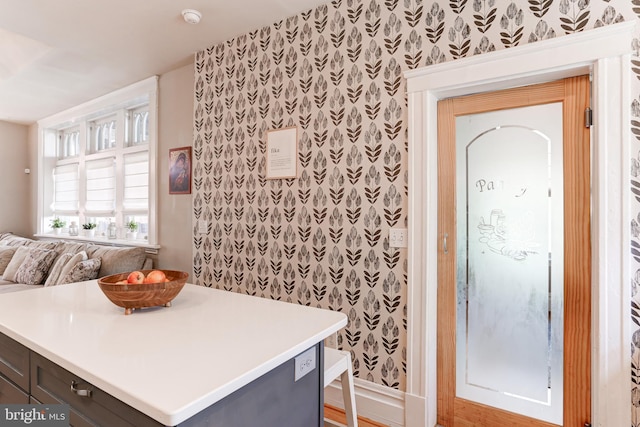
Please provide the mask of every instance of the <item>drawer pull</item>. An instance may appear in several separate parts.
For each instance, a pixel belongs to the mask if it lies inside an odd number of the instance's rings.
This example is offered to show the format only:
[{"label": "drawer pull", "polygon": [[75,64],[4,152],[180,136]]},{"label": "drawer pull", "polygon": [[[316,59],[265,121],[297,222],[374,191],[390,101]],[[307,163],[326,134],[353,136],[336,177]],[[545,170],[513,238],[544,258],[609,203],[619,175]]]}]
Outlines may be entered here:
[{"label": "drawer pull", "polygon": [[89,389],[78,389],[77,386],[78,385],[75,380],[72,380],[71,385],[71,391],[77,395],[83,397],[91,397],[92,391]]}]

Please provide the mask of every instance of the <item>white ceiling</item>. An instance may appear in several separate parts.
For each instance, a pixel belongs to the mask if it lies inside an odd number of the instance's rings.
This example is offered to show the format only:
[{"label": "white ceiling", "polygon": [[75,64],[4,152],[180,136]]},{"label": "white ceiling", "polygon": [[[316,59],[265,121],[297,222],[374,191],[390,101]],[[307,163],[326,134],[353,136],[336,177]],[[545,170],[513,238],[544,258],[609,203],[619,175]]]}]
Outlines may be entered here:
[{"label": "white ceiling", "polygon": [[[323,4],[328,0],[0,0],[0,120],[27,124],[77,105],[153,75],[160,75],[193,61],[193,54],[200,50]],[[181,16],[182,9],[196,9],[202,13],[201,23],[195,25],[186,23]]]}]

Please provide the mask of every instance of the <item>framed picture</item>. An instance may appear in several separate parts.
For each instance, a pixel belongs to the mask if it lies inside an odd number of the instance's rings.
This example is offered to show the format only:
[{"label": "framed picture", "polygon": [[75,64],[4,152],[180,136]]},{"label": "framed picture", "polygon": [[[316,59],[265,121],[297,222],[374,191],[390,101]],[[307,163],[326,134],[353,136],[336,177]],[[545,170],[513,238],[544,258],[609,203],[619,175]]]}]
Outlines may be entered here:
[{"label": "framed picture", "polygon": [[192,147],[186,147],[174,148],[169,150],[169,194],[191,194],[191,173],[192,151]]},{"label": "framed picture", "polygon": [[280,129],[267,131],[266,156],[266,179],[274,179],[297,178],[297,127],[288,127]]}]

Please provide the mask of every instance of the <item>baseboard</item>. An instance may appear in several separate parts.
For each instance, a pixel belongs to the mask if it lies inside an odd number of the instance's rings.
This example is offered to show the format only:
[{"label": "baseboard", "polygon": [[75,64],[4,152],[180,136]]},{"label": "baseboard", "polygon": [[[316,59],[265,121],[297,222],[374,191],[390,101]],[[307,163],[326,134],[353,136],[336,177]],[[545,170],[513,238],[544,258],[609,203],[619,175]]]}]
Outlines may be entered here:
[{"label": "baseboard", "polygon": [[[391,427],[405,427],[405,393],[400,391],[364,380],[358,378],[354,378],[354,385],[356,397],[356,409],[358,415]],[[341,390],[339,381],[336,381],[325,388],[325,403],[339,408],[344,409]]]},{"label": "baseboard", "polygon": [[[426,398],[421,396],[414,395],[409,393],[405,393],[405,418],[406,420],[405,427],[416,427],[435,426],[435,419],[429,421],[428,419]],[[432,414],[431,418],[435,418]]]}]

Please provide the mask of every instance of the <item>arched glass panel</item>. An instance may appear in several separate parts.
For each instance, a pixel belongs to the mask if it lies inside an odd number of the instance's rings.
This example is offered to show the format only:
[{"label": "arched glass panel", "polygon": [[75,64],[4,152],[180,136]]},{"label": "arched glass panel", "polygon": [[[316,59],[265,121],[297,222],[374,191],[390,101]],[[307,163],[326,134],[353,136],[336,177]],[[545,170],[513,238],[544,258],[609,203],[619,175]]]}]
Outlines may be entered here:
[{"label": "arched glass panel", "polygon": [[457,278],[456,393],[459,397],[562,425],[563,381],[563,289],[564,285],[562,112],[562,104],[552,104],[461,116],[456,118],[457,220]]}]

